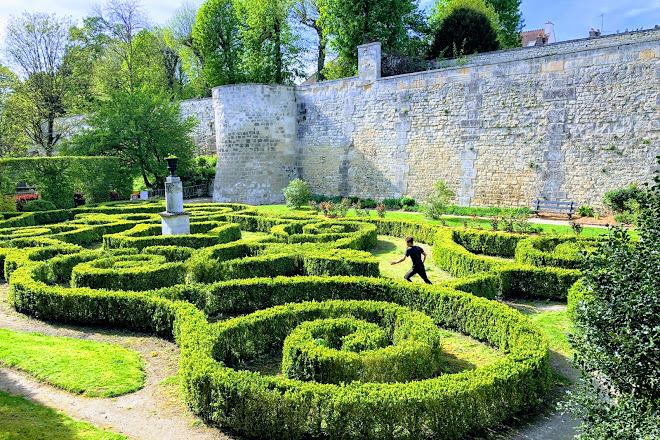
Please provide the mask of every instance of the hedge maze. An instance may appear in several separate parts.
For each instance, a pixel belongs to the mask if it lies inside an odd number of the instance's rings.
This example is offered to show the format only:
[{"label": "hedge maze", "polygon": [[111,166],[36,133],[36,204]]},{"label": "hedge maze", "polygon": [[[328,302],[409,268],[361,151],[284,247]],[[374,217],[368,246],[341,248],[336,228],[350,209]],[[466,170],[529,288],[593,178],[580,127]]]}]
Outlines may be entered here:
[{"label": "hedge maze", "polygon": [[[15,215],[0,214],[0,276],[9,281],[11,302],[18,311],[46,321],[121,328],[152,333],[174,340],[181,347],[180,372],[188,405],[205,420],[255,438],[428,438],[451,439],[500,422],[537,403],[552,385],[547,343],[543,332],[518,312],[492,299],[499,295],[538,298],[564,298],[577,277],[575,249],[588,249],[593,242],[436,227],[423,223],[385,219],[329,220],[311,214],[267,216],[248,206],[231,204],[190,205],[192,234],[185,236],[160,236],[160,203],[111,204]],[[458,278],[432,286],[380,278],[377,259],[367,252],[377,242],[377,234],[414,237],[432,245],[436,264]],[[444,373],[441,328],[461,332],[506,353],[496,362],[452,375]],[[248,367],[268,356],[281,358],[277,374],[267,374]]]}]

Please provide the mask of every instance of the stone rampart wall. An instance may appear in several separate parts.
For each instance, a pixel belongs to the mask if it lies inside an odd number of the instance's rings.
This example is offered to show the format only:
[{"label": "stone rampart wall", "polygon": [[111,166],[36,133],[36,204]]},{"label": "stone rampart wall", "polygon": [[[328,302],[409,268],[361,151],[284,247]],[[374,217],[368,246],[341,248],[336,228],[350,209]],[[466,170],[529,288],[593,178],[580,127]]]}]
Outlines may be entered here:
[{"label": "stone rampart wall", "polygon": [[654,30],[479,55],[468,59],[469,64],[433,71],[383,78],[363,74],[362,65],[373,66],[372,56],[379,56],[378,43],[362,48],[359,77],[296,87],[298,129],[297,148],[302,178],[310,183],[315,192],[331,195],[353,195],[376,198],[410,196],[422,201],[431,191],[433,182],[442,179],[456,192],[456,202],[462,205],[530,206],[534,199],[569,200],[602,208],[601,201],[604,191],[632,183],[649,181],[656,169],[655,157],[660,154],[660,31]]}]

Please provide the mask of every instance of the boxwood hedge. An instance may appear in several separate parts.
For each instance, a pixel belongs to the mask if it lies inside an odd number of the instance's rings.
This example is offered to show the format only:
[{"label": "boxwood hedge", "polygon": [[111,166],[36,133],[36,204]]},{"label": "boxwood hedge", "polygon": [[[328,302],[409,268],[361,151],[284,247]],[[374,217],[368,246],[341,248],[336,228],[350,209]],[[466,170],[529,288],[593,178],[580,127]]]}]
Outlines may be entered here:
[{"label": "boxwood hedge", "polygon": [[[488,299],[498,295],[563,299],[580,272],[549,260],[527,261],[531,238],[518,235],[436,227],[423,223],[388,219],[328,220],[309,214],[282,216],[261,215],[249,206],[228,204],[198,205],[185,208],[191,212],[193,234],[184,238],[160,237],[156,214],[164,208],[160,203],[90,207],[14,216],[0,221],[0,262],[9,281],[11,301],[19,312],[58,322],[117,327],[154,333],[175,340],[181,346],[180,372],[188,405],[205,419],[255,438],[304,438],[309,437],[352,438],[455,438],[497,423],[538,402],[551,384],[547,345],[543,333],[518,312]],[[433,244],[436,264],[460,278],[432,286],[378,278],[378,261],[363,250],[375,244],[376,234],[414,236],[417,241]],[[503,350],[505,357],[491,365],[456,374],[441,374],[439,348],[432,335],[435,326],[456,330]],[[411,340],[371,350],[384,333],[388,342],[399,341],[396,331],[406,326],[387,313],[406,307],[415,322],[433,322],[427,331],[407,334]],[[287,377],[268,376],[242,368],[253,359],[283,351]],[[338,356],[313,342],[344,334],[348,315],[358,334],[348,345],[366,348]],[[298,326],[309,319],[327,329],[320,333]],[[269,233],[268,237],[241,239],[241,231]],[[103,238],[104,249],[90,250],[81,247]],[[321,374],[332,383],[303,380]],[[379,369],[385,360],[393,371]],[[428,349],[414,344],[423,338]],[[532,243],[533,250],[549,251]],[[352,356],[369,352],[358,361]],[[369,326],[377,323],[382,331]]]}]

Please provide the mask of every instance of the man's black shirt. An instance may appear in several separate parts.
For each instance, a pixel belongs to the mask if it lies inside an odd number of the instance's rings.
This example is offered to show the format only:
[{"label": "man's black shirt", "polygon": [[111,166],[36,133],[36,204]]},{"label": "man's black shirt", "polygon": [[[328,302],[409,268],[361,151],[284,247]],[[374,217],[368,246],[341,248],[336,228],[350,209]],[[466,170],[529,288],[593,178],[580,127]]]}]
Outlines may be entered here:
[{"label": "man's black shirt", "polygon": [[422,248],[416,245],[407,248],[405,255],[411,258],[414,267],[423,268],[424,266],[421,256],[422,256],[424,252]]}]

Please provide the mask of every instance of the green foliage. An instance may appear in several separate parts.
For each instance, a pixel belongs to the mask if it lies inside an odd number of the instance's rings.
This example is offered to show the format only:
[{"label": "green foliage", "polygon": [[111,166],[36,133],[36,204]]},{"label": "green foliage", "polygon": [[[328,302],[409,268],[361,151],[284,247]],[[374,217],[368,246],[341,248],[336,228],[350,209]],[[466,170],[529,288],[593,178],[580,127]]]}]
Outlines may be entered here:
[{"label": "green foliage", "polygon": [[25,212],[48,211],[57,209],[55,205],[51,202],[43,199],[34,200],[26,203],[23,209]]},{"label": "green foliage", "polygon": [[594,215],[594,211],[593,207],[586,205],[582,206],[580,206],[577,211],[578,215],[585,217],[593,217]]},{"label": "green foliage", "polygon": [[[430,25],[435,33],[442,27],[444,21],[457,10],[469,10],[485,16],[488,23],[485,28],[488,33],[490,28],[498,31],[497,43],[501,42],[501,26],[498,15],[491,3],[484,0],[438,0],[432,8],[429,18]],[[460,48],[464,40],[457,41],[456,47]],[[464,53],[469,54],[473,52],[465,50]],[[457,25],[460,31],[460,22]]]},{"label": "green foliage", "polygon": [[520,9],[521,0],[487,0],[497,14],[501,27],[498,32],[499,36],[500,48],[505,49],[520,47],[522,42],[521,33],[524,21]]},{"label": "green foliage", "polygon": [[[655,185],[639,197],[644,201],[640,215],[640,242],[633,242],[628,232],[619,228],[611,229],[607,239],[600,242],[595,251],[590,254],[584,267],[584,278],[570,291],[568,311],[573,321],[571,342],[576,352],[576,362],[586,376],[578,391],[572,395],[568,408],[583,421],[580,427],[584,439],[609,438],[615,439],[654,438],[660,435],[658,411],[660,407],[660,350],[656,342],[660,336],[657,317],[660,312],[660,296],[657,289],[660,284],[660,222],[657,217],[660,212],[660,179],[656,176]],[[602,383],[602,387],[593,383]]]},{"label": "green foliage", "polygon": [[39,439],[47,432],[48,440],[69,440],[73,438],[88,440],[127,440],[124,436],[101,430],[88,423],[75,421],[66,415],[46,406],[35,403],[22,397],[12,396],[0,390],[0,430],[6,440]]},{"label": "green foliage", "polygon": [[283,191],[287,206],[298,209],[302,206],[307,204],[310,199],[311,201],[312,194],[308,184],[300,179],[293,179]]},{"label": "green foliage", "polygon": [[25,121],[21,117],[19,104],[21,99],[14,91],[20,87],[18,76],[9,69],[0,63],[0,158],[21,156],[26,153],[29,146],[29,141],[22,127]]},{"label": "green foliage", "polygon": [[3,213],[16,212],[17,210],[16,202],[13,196],[4,196],[0,194],[0,213]]},{"label": "green foliage", "polygon": [[[440,368],[441,332],[429,317],[402,307],[384,303],[364,302],[345,311],[336,303],[321,303],[316,310],[305,303],[297,310],[287,310],[291,315],[287,325],[279,331],[288,334],[282,343],[283,349],[282,372],[285,377],[307,381],[337,384],[355,381],[368,382],[404,382],[429,378],[438,374]],[[323,339],[326,344],[317,344],[317,339]],[[257,326],[266,324],[257,321]],[[348,312],[351,317],[345,317]]]},{"label": "green foliage", "polygon": [[433,37],[433,41],[428,56],[433,59],[448,56],[456,56],[452,51],[456,52],[460,48],[461,54],[467,54],[487,52],[500,49],[494,25],[484,13],[470,8],[455,8],[441,21]]},{"label": "green foliage", "polygon": [[240,22],[233,0],[207,0],[199,9],[191,35],[193,48],[197,51],[202,62],[203,75],[207,84],[212,87],[243,82],[244,74],[240,67],[240,61],[243,50],[243,41],[239,38]]},{"label": "green foliage", "polygon": [[0,328],[0,361],[4,365],[22,370],[39,379],[75,394],[83,394],[90,397],[112,397],[136,391],[144,385],[144,373],[141,359],[138,353],[115,345],[69,338],[48,336],[32,333],[20,333]]},{"label": "green foliage", "polygon": [[621,213],[630,209],[626,204],[632,201],[636,201],[639,203],[644,203],[645,191],[634,183],[627,187],[614,189],[606,192],[603,198],[602,202],[616,213]]},{"label": "green foliage", "polygon": [[202,60],[203,72],[206,82],[212,87],[219,85],[247,82],[285,84],[291,84],[297,73],[300,62],[297,55],[300,51],[288,20],[291,4],[290,0],[268,0],[267,2],[255,0],[210,0],[203,4],[198,11],[192,34],[193,45]]},{"label": "green foliage", "polygon": [[66,101],[69,75],[62,62],[67,41],[67,33],[71,23],[69,18],[59,18],[54,14],[25,12],[19,17],[12,17],[8,25],[6,42],[7,52],[12,61],[20,68],[23,80],[15,83],[13,92],[17,99],[13,102],[22,128],[34,144],[38,145],[47,156],[52,156],[56,145],[62,138],[62,130],[57,128],[56,119],[66,114]]},{"label": "green foliage", "polygon": [[428,218],[437,219],[444,213],[452,197],[454,197],[454,192],[447,187],[443,179],[434,183],[434,191],[426,198],[425,214]]},{"label": "green foliage", "polygon": [[[180,369],[187,404],[205,419],[254,437],[396,438],[404,432],[415,438],[428,435],[453,439],[502,421],[537,402],[551,384],[547,345],[541,330],[511,308],[476,296],[494,297],[499,293],[548,294],[557,292],[573,272],[564,269],[514,265],[509,261],[473,254],[454,240],[485,253],[510,253],[516,239],[506,233],[494,238],[460,230],[455,240],[452,230],[422,222],[369,218],[362,222],[344,220],[327,222],[309,213],[283,213],[270,217],[244,205],[190,205],[192,234],[207,237],[226,233],[227,243],[209,245],[199,242],[200,249],[176,249],[179,237],[157,237],[156,213],[163,210],[163,203],[130,204],[126,203],[22,215],[2,220],[0,226],[34,226],[39,222],[70,221],[25,231],[11,229],[10,248],[0,248],[13,306],[22,313],[64,323],[124,328],[174,338],[181,348]],[[453,329],[499,349],[504,355],[488,366],[406,383],[352,383],[341,386],[295,380],[248,371],[251,365],[281,350],[289,331],[303,321],[350,316],[368,322],[382,322],[376,316],[387,316],[385,328],[403,328],[407,322],[388,312],[394,306],[377,302],[364,309],[357,301],[389,301],[426,315],[431,325]],[[377,233],[386,231],[441,245],[436,254],[462,265],[467,278],[433,286],[378,279],[378,260],[359,250],[374,245]],[[156,271],[166,264],[185,264],[186,281],[173,280],[157,290],[125,291],[143,279],[154,281]],[[361,331],[348,345],[365,353],[365,359],[376,359],[366,367],[375,376],[387,376],[379,370],[384,358],[366,355],[377,335]],[[406,366],[403,370],[423,370],[431,365],[422,351],[410,357],[403,351],[394,356]],[[102,234],[107,249],[90,251],[63,241],[86,242]],[[99,282],[102,271],[112,268],[125,279]],[[410,338],[431,338],[433,330],[410,330]],[[84,284],[123,289],[118,291],[77,286],[83,275],[90,275]],[[332,348],[332,330],[313,341]],[[268,232],[239,240],[238,223],[246,231]],[[477,273],[482,260],[491,262],[493,271]],[[324,316],[326,307],[334,314]]]},{"label": "green foliage", "polygon": [[190,167],[194,148],[194,144],[189,134],[197,122],[192,118],[182,119],[180,105],[175,102],[170,102],[167,98],[144,89],[140,89],[131,94],[118,91],[111,92],[112,99],[104,102],[97,111],[87,119],[88,128],[73,136],[71,142],[66,151],[82,155],[111,155],[119,157],[129,170],[132,177],[141,176],[148,187],[153,187],[163,183],[168,174],[166,166],[165,158],[171,155],[179,157],[179,167],[185,170]]},{"label": "green foliage", "polygon": [[108,201],[110,190],[114,190],[126,197],[130,192],[130,183],[125,175],[125,170],[117,157],[79,157],[59,156],[50,158],[38,158],[4,159],[0,160],[0,189],[11,194],[18,182],[26,182],[36,185],[42,199],[52,202],[57,209],[70,208],[74,206],[74,188],[85,194],[89,203]]},{"label": "green foliage", "polygon": [[[363,44],[377,41],[382,43],[382,49],[385,53],[398,52],[403,52],[411,40],[414,29],[419,22],[419,13],[416,3],[411,0],[359,0],[348,2],[341,0],[324,0],[321,4],[321,13],[325,33],[329,36],[331,46],[338,54],[341,60],[339,70],[347,72],[355,72],[357,67],[357,46]],[[334,77],[330,71],[326,73],[328,79]]]}]

